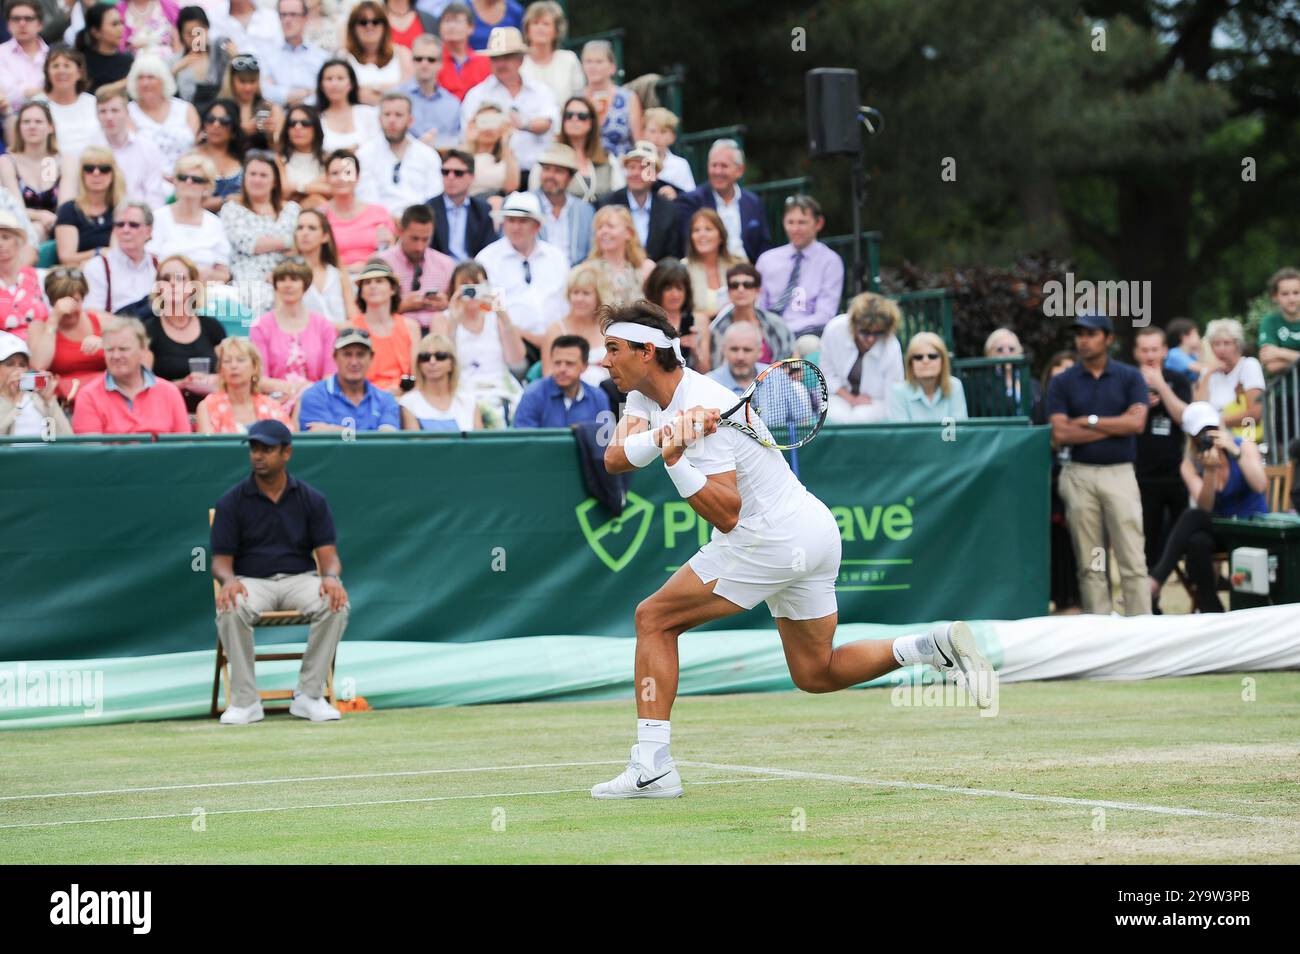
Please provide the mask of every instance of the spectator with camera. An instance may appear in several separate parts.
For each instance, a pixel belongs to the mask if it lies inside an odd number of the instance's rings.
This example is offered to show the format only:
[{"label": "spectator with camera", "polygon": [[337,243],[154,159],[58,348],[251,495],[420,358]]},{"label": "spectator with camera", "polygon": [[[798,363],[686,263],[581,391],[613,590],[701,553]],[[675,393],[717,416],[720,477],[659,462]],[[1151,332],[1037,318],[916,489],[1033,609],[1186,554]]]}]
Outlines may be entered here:
[{"label": "spectator with camera", "polygon": [[400,313],[415,320],[423,330],[427,330],[436,314],[447,309],[450,277],[456,266],[455,260],[431,247],[435,216],[427,204],[415,204],[401,212],[397,243],[376,257],[390,266],[398,279],[401,296]]},{"label": "spectator with camera", "polygon": [[1249,439],[1233,436],[1223,424],[1219,412],[1208,402],[1195,402],[1188,405],[1183,415],[1183,430],[1188,435],[1185,455],[1180,467],[1181,476],[1194,505],[1185,510],[1175,523],[1161,557],[1151,570],[1149,583],[1152,602],[1157,602],[1164,581],[1179,561],[1184,561],[1194,594],[1196,608],[1202,612],[1224,612],[1216,588],[1213,554],[1217,548],[1212,521],[1213,516],[1247,518],[1267,513],[1267,478],[1262,457],[1257,445]]},{"label": "spectator with camera", "polygon": [[72,434],[72,429],[56,398],[57,378],[48,372],[31,372],[27,343],[12,333],[0,331],[0,436],[31,436],[46,439],[52,436],[67,436]]}]

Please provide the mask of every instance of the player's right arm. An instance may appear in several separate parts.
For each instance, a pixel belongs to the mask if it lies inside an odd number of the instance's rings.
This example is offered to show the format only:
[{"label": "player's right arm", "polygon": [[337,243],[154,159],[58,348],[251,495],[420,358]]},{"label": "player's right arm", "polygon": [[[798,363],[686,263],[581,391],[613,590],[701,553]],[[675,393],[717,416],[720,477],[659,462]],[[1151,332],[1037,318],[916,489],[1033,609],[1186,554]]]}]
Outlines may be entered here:
[{"label": "player's right arm", "polygon": [[611,474],[627,473],[639,469],[628,458],[623,446],[631,435],[647,432],[650,423],[645,418],[624,414],[615,429],[613,437],[605,452],[604,461],[607,471]]}]

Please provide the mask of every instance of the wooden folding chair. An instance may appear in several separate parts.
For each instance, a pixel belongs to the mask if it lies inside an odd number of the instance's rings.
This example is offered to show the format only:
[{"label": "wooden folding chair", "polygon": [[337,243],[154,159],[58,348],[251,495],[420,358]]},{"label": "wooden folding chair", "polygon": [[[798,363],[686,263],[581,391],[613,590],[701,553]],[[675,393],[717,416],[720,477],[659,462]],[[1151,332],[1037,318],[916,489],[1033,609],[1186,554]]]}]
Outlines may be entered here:
[{"label": "wooden folding chair", "polygon": [[[210,712],[211,717],[219,717],[229,705],[229,693],[230,679],[229,664],[218,633],[216,648],[216,658]],[[263,612],[254,624],[254,628],[285,626],[310,625],[310,618],[295,609]],[[259,695],[265,709],[276,711],[286,710],[293,699],[293,689],[278,690],[259,690]],[[255,651],[254,662],[303,660],[305,652],[268,651],[264,652]],[[333,687],[336,656],[331,661],[327,677],[324,699],[332,705],[336,702]],[[214,602],[220,591],[220,584],[213,578]],[[209,527],[215,518],[215,509],[209,509]],[[224,686],[224,704],[219,704]],[[267,702],[276,703],[268,707]]]},{"label": "wooden folding chair", "polygon": [[1285,464],[1265,466],[1268,484],[1266,493],[1269,511],[1273,513],[1285,513],[1289,511],[1293,482],[1294,461],[1289,461]]}]

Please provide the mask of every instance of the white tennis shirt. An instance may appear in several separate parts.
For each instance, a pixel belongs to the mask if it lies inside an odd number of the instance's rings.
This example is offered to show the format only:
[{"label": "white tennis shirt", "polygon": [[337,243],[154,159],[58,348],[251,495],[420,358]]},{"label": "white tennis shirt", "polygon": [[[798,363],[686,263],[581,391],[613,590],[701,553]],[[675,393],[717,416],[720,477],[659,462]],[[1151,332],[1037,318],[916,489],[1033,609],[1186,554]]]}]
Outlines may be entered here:
[{"label": "white tennis shirt", "polygon": [[[735,470],[737,487],[742,502],[738,525],[748,530],[758,530],[768,521],[774,521],[794,513],[804,502],[808,492],[791,470],[780,451],[767,447],[735,428],[720,426],[715,433],[699,439],[685,451],[686,458],[707,476]],[[625,415],[647,420],[652,430],[671,422],[679,411],[699,406],[725,412],[737,402],[737,395],[720,383],[687,368],[667,408],[660,408],[656,402],[635,390],[628,394]]]}]

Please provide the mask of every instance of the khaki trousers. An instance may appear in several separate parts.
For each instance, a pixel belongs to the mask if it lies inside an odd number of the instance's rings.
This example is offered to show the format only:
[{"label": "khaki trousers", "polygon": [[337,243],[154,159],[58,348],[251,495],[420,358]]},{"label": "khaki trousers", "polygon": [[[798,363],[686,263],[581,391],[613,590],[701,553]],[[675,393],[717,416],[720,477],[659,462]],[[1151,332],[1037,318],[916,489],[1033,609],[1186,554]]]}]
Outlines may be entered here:
[{"label": "khaki trousers", "polygon": [[1112,550],[1121,581],[1126,616],[1151,614],[1151,597],[1146,568],[1141,497],[1132,464],[1093,465],[1071,462],[1062,467],[1058,490],[1066,508],[1066,517],[1076,555],[1082,606],[1084,613],[1108,615],[1112,610],[1108,565],[1105,556],[1107,539]]},{"label": "khaki trousers", "polygon": [[316,573],[306,572],[299,574],[284,574],[269,578],[238,577],[247,590],[247,598],[239,596],[235,609],[219,612],[216,617],[218,633],[230,666],[230,704],[239,707],[252,706],[259,701],[254,668],[254,624],[263,612],[279,610],[295,610],[311,618],[308,641],[301,668],[297,689],[303,695],[318,698],[323,696],[331,662],[347,625],[349,609],[347,604],[336,612],[330,610],[328,599],[319,593],[321,579]]}]

